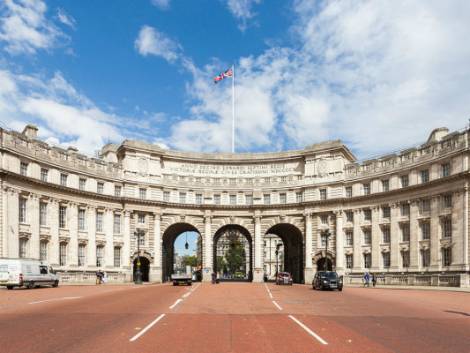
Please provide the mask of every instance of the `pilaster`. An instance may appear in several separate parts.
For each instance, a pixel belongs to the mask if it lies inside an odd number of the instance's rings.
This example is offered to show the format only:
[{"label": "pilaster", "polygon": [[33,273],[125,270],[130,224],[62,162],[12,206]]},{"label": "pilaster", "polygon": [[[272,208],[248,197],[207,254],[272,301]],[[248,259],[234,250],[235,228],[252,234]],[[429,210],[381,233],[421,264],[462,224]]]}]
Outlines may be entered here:
[{"label": "pilaster", "polygon": [[210,211],[206,211],[204,218],[204,230],[203,253],[203,281],[210,282],[211,280],[211,275],[213,271],[213,238],[211,228],[211,216]]},{"label": "pilaster", "polygon": [[372,235],[371,244],[371,252],[372,256],[371,263],[371,271],[379,271],[381,268],[381,253],[380,249],[381,237],[381,231],[379,223],[380,215],[380,207],[376,206],[372,208],[372,216],[371,237]]},{"label": "pilaster", "polygon": [[28,202],[28,209],[30,228],[31,232],[29,253],[29,257],[36,259],[40,258],[40,241],[39,210],[39,199],[38,195],[34,194],[30,194]]},{"label": "pilaster", "polygon": [[50,251],[49,259],[51,266],[59,266],[59,203],[57,199],[52,199],[49,203],[49,209],[48,216],[49,220],[48,224],[50,225],[50,235],[51,235],[49,247],[49,253]]},{"label": "pilaster", "polygon": [[108,268],[114,268],[114,210],[110,209],[106,209],[104,215],[104,229],[106,242],[105,247],[105,266]]},{"label": "pilaster", "polygon": [[344,274],[344,242],[343,219],[343,213],[344,212],[340,211],[335,212],[336,220],[336,250],[335,248],[336,254],[336,271],[341,274]]},{"label": "pilaster", "polygon": [[399,244],[401,241],[401,231],[400,226],[398,221],[400,210],[399,205],[395,203],[391,205],[390,224],[390,265],[392,270],[398,270],[400,267],[400,253]]},{"label": "pilaster", "polygon": [[86,215],[87,219],[86,223],[88,227],[88,237],[87,254],[87,258],[88,266],[92,268],[96,268],[96,208],[91,206],[87,207]]},{"label": "pilaster", "polygon": [[255,212],[254,223],[254,263],[253,282],[263,282],[263,259],[261,225],[261,216],[259,212]]},{"label": "pilaster", "polygon": [[67,265],[71,267],[78,267],[78,208],[77,204],[73,203],[68,203],[67,222],[67,226],[69,230],[70,239],[67,252],[68,254]]},{"label": "pilaster", "polygon": [[305,221],[305,262],[304,277],[305,283],[311,283],[313,279],[313,273],[312,250],[312,242],[313,238],[312,223],[312,215],[311,211],[307,211],[304,213]]},{"label": "pilaster", "polygon": [[410,271],[419,271],[419,247],[420,231],[420,227],[418,219],[419,208],[418,201],[414,200],[410,203]]}]

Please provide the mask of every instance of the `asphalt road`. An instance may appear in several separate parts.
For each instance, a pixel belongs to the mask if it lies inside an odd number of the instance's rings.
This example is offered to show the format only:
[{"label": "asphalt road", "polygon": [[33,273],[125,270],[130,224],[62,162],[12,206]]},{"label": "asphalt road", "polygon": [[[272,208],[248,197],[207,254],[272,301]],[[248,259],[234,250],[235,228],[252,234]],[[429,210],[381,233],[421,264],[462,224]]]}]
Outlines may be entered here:
[{"label": "asphalt road", "polygon": [[168,284],[137,286],[70,286],[29,290],[0,290],[0,352],[132,352],[197,353],[254,352],[258,353],[351,352],[383,352],[470,353],[470,293],[458,292],[354,288],[345,288],[344,292],[314,291],[307,285],[277,286],[272,284],[224,283],[213,285],[204,283],[186,287],[174,287]]}]

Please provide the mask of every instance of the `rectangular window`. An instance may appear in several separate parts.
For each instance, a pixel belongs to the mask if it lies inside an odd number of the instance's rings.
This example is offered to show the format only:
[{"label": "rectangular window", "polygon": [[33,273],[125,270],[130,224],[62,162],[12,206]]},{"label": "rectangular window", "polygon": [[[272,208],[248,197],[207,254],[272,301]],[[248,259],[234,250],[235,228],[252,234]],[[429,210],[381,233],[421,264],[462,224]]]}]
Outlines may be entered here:
[{"label": "rectangular window", "polygon": [[445,266],[450,266],[452,262],[452,249],[450,248],[446,248],[442,249],[442,265]]},{"label": "rectangular window", "polygon": [[286,204],[287,200],[286,194],[285,193],[281,193],[280,196],[280,203],[282,204]]},{"label": "rectangular window", "polygon": [[27,200],[24,198],[20,196],[19,199],[19,222],[22,223],[26,223],[26,206]]},{"label": "rectangular window", "polygon": [[353,255],[351,254],[347,254],[345,255],[346,257],[346,268],[348,269],[352,269],[353,267]]},{"label": "rectangular window", "polygon": [[219,205],[220,205],[221,201],[221,197],[220,194],[215,194],[214,197],[214,204]]},{"label": "rectangular window", "polygon": [[327,198],[327,190],[325,189],[320,189],[320,200],[326,200]]},{"label": "rectangular window", "polygon": [[387,244],[390,243],[390,229],[387,225],[387,227],[382,227],[382,237],[383,243]]},{"label": "rectangular window", "polygon": [[346,244],[344,245],[348,246],[352,246],[353,244],[353,232],[352,230],[348,230],[345,232]]},{"label": "rectangular window", "polygon": [[67,225],[66,219],[67,215],[67,207],[65,206],[59,206],[59,228],[65,228]]},{"label": "rectangular window", "polygon": [[446,177],[450,175],[450,164],[448,163],[446,163],[441,165],[441,177]]},{"label": "rectangular window", "polygon": [[422,267],[429,267],[430,263],[430,249],[426,249],[425,251],[424,249],[420,251],[421,255],[421,261]]},{"label": "rectangular window", "polygon": [[41,168],[41,172],[40,175],[41,181],[46,182],[48,181],[48,169],[44,168]]},{"label": "rectangular window", "polygon": [[364,264],[364,268],[370,268],[371,266],[371,254],[369,253],[365,254],[363,254]]},{"label": "rectangular window", "polygon": [[382,253],[383,263],[383,268],[389,268],[390,266],[390,252],[384,252],[386,253]]},{"label": "rectangular window", "polygon": [[429,182],[429,170],[425,169],[427,170],[421,170],[420,173],[421,179],[421,183],[424,183]]},{"label": "rectangular window", "polygon": [[102,246],[97,246],[96,249],[96,266],[99,267],[103,266],[104,264],[104,247]]},{"label": "rectangular window", "polygon": [[196,194],[196,204],[202,204],[202,198],[203,200],[202,196],[204,195],[200,194]]},{"label": "rectangular window", "polygon": [[179,195],[179,203],[183,203],[182,204],[186,203],[186,193],[184,192],[180,192]]},{"label": "rectangular window", "polygon": [[303,202],[303,193],[301,192],[296,192],[296,202],[299,203]]},{"label": "rectangular window", "polygon": [[65,266],[67,262],[67,243],[60,243],[59,250],[59,262],[60,266]]},{"label": "rectangular window", "polygon": [[346,196],[347,198],[351,198],[352,196],[352,188],[353,187],[349,186],[345,188],[346,192]]},{"label": "rectangular window", "polygon": [[96,215],[96,232],[103,232],[103,212],[97,212]]},{"label": "rectangular window", "polygon": [[230,195],[229,198],[230,205],[236,205],[236,195]]},{"label": "rectangular window", "polygon": [[441,223],[442,229],[442,235],[444,238],[448,238],[452,237],[452,222],[450,217],[447,217],[443,218]]},{"label": "rectangular window", "polygon": [[426,212],[430,212],[431,205],[430,200],[426,199],[424,200],[422,200],[420,204],[420,212],[421,214]]},{"label": "rectangular window", "polygon": [[114,214],[113,230],[114,234],[121,234],[121,214],[117,213]]},{"label": "rectangular window", "polygon": [[48,242],[44,241],[41,241],[40,244],[40,260],[43,261],[47,261],[48,259]]},{"label": "rectangular window", "polygon": [[402,240],[403,242],[407,242],[410,241],[410,224],[408,223],[403,223],[402,225],[401,223]]},{"label": "rectangular window", "polygon": [[24,176],[27,176],[28,167],[28,163],[22,162],[20,162],[20,174]]},{"label": "rectangular window", "polygon": [[346,213],[346,221],[349,222],[353,222],[354,220],[354,215],[353,211],[348,211],[344,212]]},{"label": "rectangular window", "polygon": [[271,195],[269,194],[264,194],[263,197],[264,203],[265,205],[269,205],[271,202]]},{"label": "rectangular window", "polygon": [[138,215],[138,223],[141,224],[145,224],[145,215],[146,214],[140,213]]},{"label": "rectangular window", "polygon": [[40,202],[39,219],[40,225],[42,226],[46,226],[47,224],[47,210],[48,204],[45,202]]},{"label": "rectangular window", "polygon": [[98,182],[97,185],[97,193],[99,194],[103,194],[104,188],[104,183],[102,182]]},{"label": "rectangular window", "polygon": [[389,191],[389,181],[388,179],[386,180],[382,180],[382,191],[384,192]]},{"label": "rectangular window", "polygon": [[168,191],[164,191],[163,194],[163,201],[165,202],[169,202],[170,200],[170,192]]},{"label": "rectangular window", "polygon": [[429,240],[430,238],[430,222],[428,221],[424,221],[426,222],[421,222],[420,226],[421,230],[421,236],[422,240]]},{"label": "rectangular window", "polygon": [[114,247],[114,267],[120,267],[121,265],[121,247]]},{"label": "rectangular window", "polygon": [[86,210],[84,209],[79,209],[78,212],[78,230],[83,231],[86,229]]},{"label": "rectangular window", "polygon": [[246,204],[248,205],[252,205],[253,203],[253,196],[251,195],[245,195]]},{"label": "rectangular window", "polygon": [[85,264],[86,245],[82,244],[81,243],[78,247],[78,266],[85,266],[86,262]]},{"label": "rectangular window", "polygon": [[410,255],[409,251],[403,251],[401,252],[402,262],[402,267],[404,268],[408,268],[410,265]]},{"label": "rectangular window", "polygon": [[366,183],[368,184],[363,184],[363,191],[364,195],[369,195],[370,193],[370,184]]},{"label": "rectangular window", "polygon": [[385,218],[390,218],[390,207],[386,206],[385,206],[383,207],[382,208],[382,217]]},{"label": "rectangular window", "polygon": [[28,239],[20,238],[19,241],[19,258],[25,258],[28,256],[27,251]]},{"label": "rectangular window", "polygon": [[364,216],[364,220],[367,221],[371,221],[371,210],[369,209],[365,209],[363,210]]},{"label": "rectangular window", "polygon": [[324,247],[325,248],[327,244],[327,236],[323,234],[321,234],[321,247]]},{"label": "rectangular window", "polygon": [[444,195],[442,199],[444,209],[445,208],[451,208],[452,206],[452,195],[450,194],[446,194],[448,195]]},{"label": "rectangular window", "polygon": [[407,203],[402,203],[400,207],[401,209],[401,216],[403,216],[408,217],[410,214],[410,205]]},{"label": "rectangular window", "polygon": [[120,197],[122,192],[122,187],[118,185],[115,185],[114,188],[114,194],[116,197]]},{"label": "rectangular window", "polygon": [[84,178],[80,178],[79,181],[79,190],[84,191],[85,191],[86,183],[86,179]]},{"label": "rectangular window", "polygon": [[61,173],[60,176],[60,185],[63,186],[67,186],[67,174]]},{"label": "rectangular window", "polygon": [[321,215],[320,218],[321,224],[326,225],[328,224],[328,215]]},{"label": "rectangular window", "polygon": [[370,245],[371,243],[371,230],[369,229],[364,229],[363,231],[364,241],[364,245]]},{"label": "rectangular window", "polygon": [[409,185],[409,176],[407,175],[403,175],[400,177],[401,183],[401,187],[408,187]]},{"label": "rectangular window", "polygon": [[145,246],[145,233],[144,235],[143,233],[139,235],[138,240],[139,246]]},{"label": "rectangular window", "polygon": [[139,188],[139,197],[141,200],[145,200],[147,197],[147,190],[144,188]]}]

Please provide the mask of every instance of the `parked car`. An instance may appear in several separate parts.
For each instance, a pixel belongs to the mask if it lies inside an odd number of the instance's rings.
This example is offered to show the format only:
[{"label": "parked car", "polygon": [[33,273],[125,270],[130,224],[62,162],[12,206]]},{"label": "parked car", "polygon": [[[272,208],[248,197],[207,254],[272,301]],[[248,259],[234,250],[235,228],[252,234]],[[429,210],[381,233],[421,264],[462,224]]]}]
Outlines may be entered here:
[{"label": "parked car", "polygon": [[57,287],[59,283],[59,279],[54,270],[43,261],[32,259],[6,259],[0,258],[0,286],[5,286],[9,289],[13,289],[15,287],[23,287],[32,288],[42,286],[48,286]]},{"label": "parked car", "polygon": [[343,287],[343,277],[338,275],[335,271],[320,271],[316,273],[312,282],[312,286],[314,290],[317,289],[323,290],[324,289],[329,289],[333,290],[338,289],[336,290],[342,291]]},{"label": "parked car", "polygon": [[275,280],[276,285],[280,285],[284,284],[287,285],[291,285],[293,284],[293,280],[291,274],[288,272],[279,272],[276,277],[276,282]]},{"label": "parked car", "polygon": [[171,275],[171,279],[173,283],[173,286],[176,286],[181,284],[185,284],[191,286],[192,284],[192,274],[190,273],[175,273]]}]

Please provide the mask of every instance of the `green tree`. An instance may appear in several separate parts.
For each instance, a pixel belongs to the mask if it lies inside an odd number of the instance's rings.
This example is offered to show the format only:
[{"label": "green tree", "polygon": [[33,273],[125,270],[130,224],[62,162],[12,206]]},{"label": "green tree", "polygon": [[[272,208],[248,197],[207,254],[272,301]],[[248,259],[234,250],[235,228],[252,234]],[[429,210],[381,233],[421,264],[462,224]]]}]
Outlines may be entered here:
[{"label": "green tree", "polygon": [[216,260],[217,262],[216,267],[217,265],[217,270],[218,272],[222,272],[224,268],[225,265],[226,267],[226,263],[225,260],[223,256],[217,256]]},{"label": "green tree", "polygon": [[225,259],[227,266],[228,271],[232,274],[235,274],[238,270],[239,272],[243,265],[244,267],[246,255],[245,250],[239,239],[231,241],[228,249],[225,255]]},{"label": "green tree", "polygon": [[193,256],[187,255],[183,257],[183,261],[182,262],[183,266],[187,266],[196,267],[198,262],[197,256]]}]

